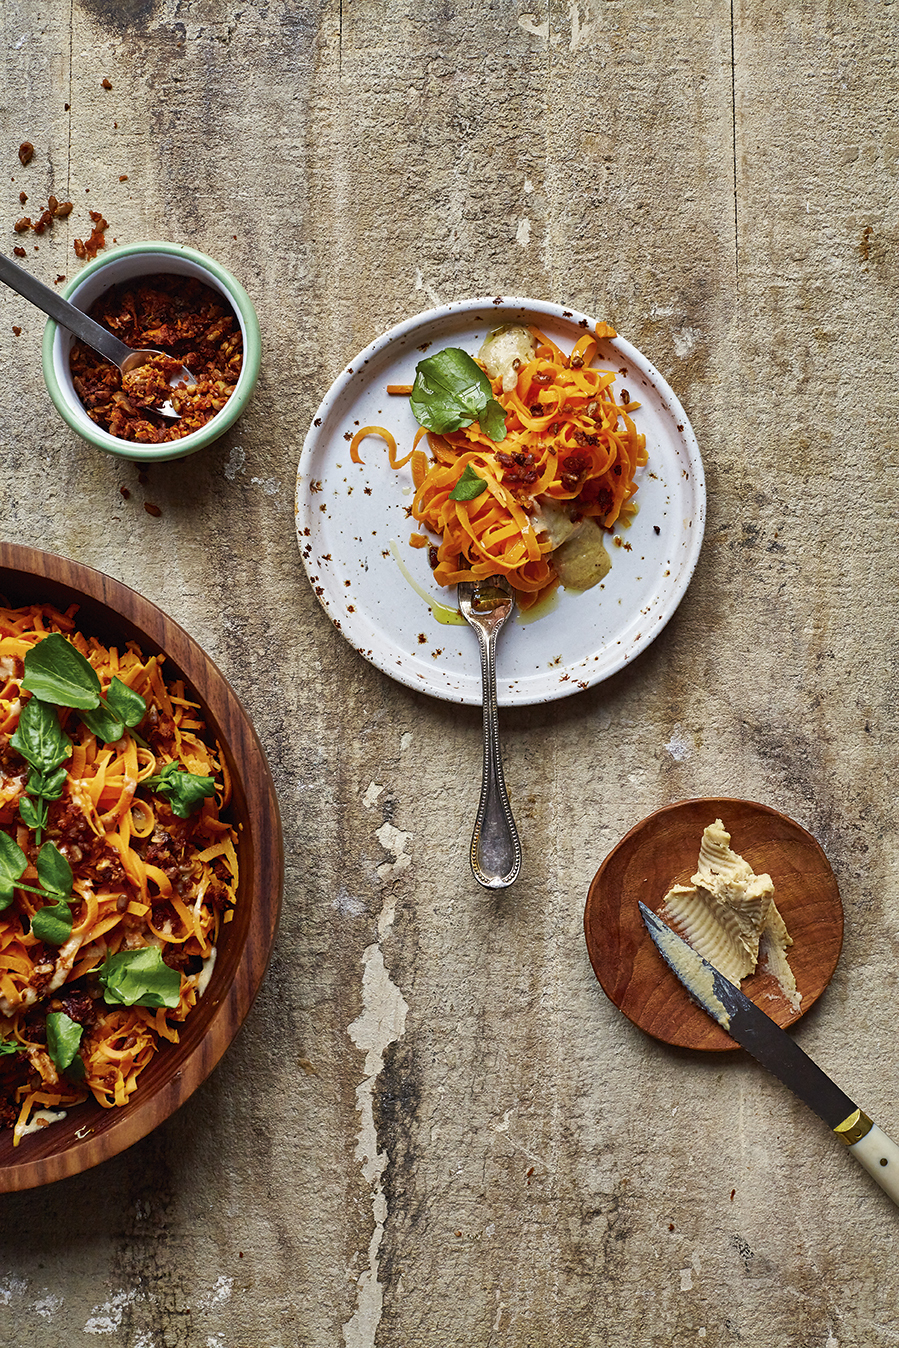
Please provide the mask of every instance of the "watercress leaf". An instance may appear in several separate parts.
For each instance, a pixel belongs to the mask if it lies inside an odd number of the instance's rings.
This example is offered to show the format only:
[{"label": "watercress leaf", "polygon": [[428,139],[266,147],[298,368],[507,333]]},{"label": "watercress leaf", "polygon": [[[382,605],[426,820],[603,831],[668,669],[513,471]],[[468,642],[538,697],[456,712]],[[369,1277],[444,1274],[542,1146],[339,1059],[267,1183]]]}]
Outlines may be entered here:
[{"label": "watercress leaf", "polygon": [[160,773],[145,779],[142,784],[168,800],[175,815],[181,818],[188,818],[201,804],[204,799],[215,794],[215,783],[212,777],[189,773],[181,769],[177,760],[166,764]]},{"label": "watercress leaf", "polygon": [[86,1075],[86,1068],[83,1060],[81,1056],[76,1054],[69,1065],[65,1070],[65,1076],[71,1081],[76,1083],[84,1079]]},{"label": "watercress leaf", "polygon": [[20,879],[27,866],[27,859],[26,855],[14,840],[6,832],[0,831],[0,885],[9,890],[11,897],[11,888],[16,881]]},{"label": "watercress leaf", "polygon": [[46,1018],[47,1046],[49,1056],[59,1071],[67,1071],[77,1055],[83,1033],[82,1025],[71,1019],[65,1012],[49,1012]]},{"label": "watercress leaf", "polygon": [[181,769],[179,760],[172,760],[164,764],[159,773],[147,778],[143,781],[142,785],[147,785],[156,790],[169,785],[173,777],[178,774]]},{"label": "watercress leaf", "polygon": [[95,708],[81,711],[81,719],[92,733],[102,742],[107,744],[116,742],[124,736],[125,726],[122,720],[104,703]]},{"label": "watercress leaf", "polygon": [[67,772],[65,766],[61,766],[57,769],[45,772],[33,768],[29,775],[27,789],[32,794],[40,797],[44,800],[56,800],[61,797],[67,777]]},{"label": "watercress leaf", "polygon": [[72,894],[73,875],[70,864],[54,843],[47,841],[40,850],[37,860],[37,869],[40,883],[48,893],[66,897]]},{"label": "watercress leaf", "polygon": [[63,899],[56,903],[47,905],[36,911],[32,919],[32,932],[40,940],[52,945],[61,946],[69,939],[73,924],[73,919],[70,907]]},{"label": "watercress leaf", "polygon": [[471,424],[492,399],[492,387],[488,378],[468,354],[459,348],[449,347],[418,363],[409,406],[421,425],[438,433],[451,432]]},{"label": "watercress leaf", "polygon": [[108,1004],[137,1005],[148,1007],[176,1007],[180,1002],[181,977],[179,973],[165,964],[158,946],[135,949],[108,956],[98,971],[99,980],[104,989],[104,999]]},{"label": "watercress leaf", "polygon": [[72,743],[62,730],[56,709],[32,696],[21,710],[17,727],[10,741],[12,746],[27,762],[40,771],[51,771],[60,765],[70,754]]},{"label": "watercress leaf", "polygon": [[12,1041],[0,1039],[0,1056],[12,1054],[18,1052],[24,1052],[23,1046]]},{"label": "watercress leaf", "polygon": [[146,714],[147,704],[142,696],[114,675],[106,692],[106,703],[127,728],[136,727]]},{"label": "watercress leaf", "polygon": [[463,501],[473,500],[486,490],[487,485],[484,479],[477,475],[469,462],[465,468],[450,495],[450,500]]},{"label": "watercress leaf", "polygon": [[100,700],[100,681],[96,672],[84,656],[60,634],[54,632],[31,648],[25,657],[22,686],[39,700],[65,707],[80,709],[96,707]]},{"label": "watercress leaf", "polygon": [[28,828],[37,831],[46,827],[48,818],[48,809],[46,804],[40,799],[36,801],[24,796],[19,799],[19,813],[22,820]]},{"label": "watercress leaf", "polygon": [[506,438],[506,426],[505,413],[499,402],[492,398],[479,413],[478,418],[480,427],[489,438],[498,444]]}]

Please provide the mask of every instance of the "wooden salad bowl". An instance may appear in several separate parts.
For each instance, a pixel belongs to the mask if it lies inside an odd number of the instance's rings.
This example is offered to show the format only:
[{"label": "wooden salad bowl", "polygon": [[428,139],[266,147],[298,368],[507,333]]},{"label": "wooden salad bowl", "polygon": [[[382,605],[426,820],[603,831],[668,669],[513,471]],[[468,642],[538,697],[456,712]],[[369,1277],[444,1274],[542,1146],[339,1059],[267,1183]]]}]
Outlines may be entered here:
[{"label": "wooden salad bowl", "polygon": [[78,628],[108,645],[134,639],[145,654],[165,654],[165,679],[183,678],[201,708],[208,728],[221,745],[234,785],[229,814],[238,831],[239,887],[234,919],[223,928],[212,978],[198,1004],[181,1027],[179,1044],[163,1044],[140,1076],[138,1088],[127,1105],[106,1110],[91,1099],[69,1111],[66,1118],[26,1137],[14,1148],[12,1128],[0,1130],[0,1192],[23,1190],[75,1175],[125,1150],[169,1117],[210,1074],[234,1038],[254,1000],[270,956],[280,912],[283,877],[282,833],[276,793],[265,756],[247,715],[221,672],[193,639],[155,605],[126,586],[89,567],[30,548],[0,543],[0,597],[14,607],[46,601],[63,610],[76,603]]},{"label": "wooden salad bowl", "polygon": [[782,1027],[794,1023],[816,1002],[833,976],[843,941],[843,912],[836,880],[820,844],[800,825],[772,807],[732,798],[699,798],[670,805],[651,814],[628,833],[606,858],[591,884],[585,911],[585,934],[589,955],[597,978],[611,1001],[635,1024],[655,1038],[678,1047],[718,1051],[738,1048],[737,1043],[696,1004],[659,954],[640,916],[638,900],[657,913],[672,883],[688,883],[696,868],[703,829],[719,817],[731,836],[731,847],[751,864],[756,874],[769,872],[774,884],[774,898],[793,942],[787,955],[802,999],[798,1011],[785,999],[774,977],[761,968],[741,982],[742,991]]}]

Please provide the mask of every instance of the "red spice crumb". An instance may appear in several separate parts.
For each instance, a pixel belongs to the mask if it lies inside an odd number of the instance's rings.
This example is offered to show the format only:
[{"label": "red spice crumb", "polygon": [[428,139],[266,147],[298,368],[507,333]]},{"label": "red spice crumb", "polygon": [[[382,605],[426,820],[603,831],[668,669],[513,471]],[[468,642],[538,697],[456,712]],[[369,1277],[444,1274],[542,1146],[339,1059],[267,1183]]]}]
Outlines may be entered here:
[{"label": "red spice crumb", "polygon": [[68,216],[71,212],[73,208],[73,204],[70,200],[61,203],[57,203],[56,207],[53,207],[51,197],[50,207],[54,217],[61,218]]},{"label": "red spice crumb", "polygon": [[31,228],[32,224],[30,217],[21,217],[14,225],[15,232],[22,233]]},{"label": "red spice crumb", "polygon": [[128,181],[128,176],[127,174],[123,174],[119,176],[119,180],[120,182],[124,182]]},{"label": "red spice crumb", "polygon": [[26,141],[21,144],[18,151],[19,159],[23,166],[29,164],[33,157],[34,153],[34,147],[32,143]]},{"label": "red spice crumb", "polygon": [[144,508],[147,513],[154,517],[160,517],[162,514],[160,507],[150,502],[144,502]]},{"label": "red spice crumb", "polygon": [[59,284],[65,282],[66,278],[65,274],[58,274],[56,278],[56,284]]},{"label": "red spice crumb", "polygon": [[24,191],[20,191],[19,196],[19,200],[22,205],[26,204],[28,199],[27,195]]},{"label": "red spice crumb", "polygon": [[101,87],[108,90],[112,88],[112,84],[108,78],[104,77],[101,82]]},{"label": "red spice crumb", "polygon": [[123,485],[119,489],[121,494],[124,499],[130,499],[131,494],[130,490],[127,486]]},{"label": "red spice crumb", "polygon": [[73,243],[74,252],[79,259],[85,259],[87,255],[84,243],[81,239],[76,238]]},{"label": "red spice crumb", "polygon": [[23,247],[19,246],[15,246],[13,250],[14,255],[18,257],[23,257],[27,256],[26,251]]},{"label": "red spice crumb", "polygon": [[64,108],[65,112],[70,110],[70,106],[69,102],[64,104]]},{"label": "red spice crumb", "polygon": [[[89,214],[93,224],[92,232],[88,239],[81,242],[84,250],[84,256],[95,257],[100,248],[105,248],[105,231],[108,227],[108,223],[99,211],[90,210]],[[75,250],[78,253],[77,246]]]},{"label": "red spice crumb", "polygon": [[13,325],[12,330],[14,334],[17,338],[21,334],[22,328],[16,325]]}]

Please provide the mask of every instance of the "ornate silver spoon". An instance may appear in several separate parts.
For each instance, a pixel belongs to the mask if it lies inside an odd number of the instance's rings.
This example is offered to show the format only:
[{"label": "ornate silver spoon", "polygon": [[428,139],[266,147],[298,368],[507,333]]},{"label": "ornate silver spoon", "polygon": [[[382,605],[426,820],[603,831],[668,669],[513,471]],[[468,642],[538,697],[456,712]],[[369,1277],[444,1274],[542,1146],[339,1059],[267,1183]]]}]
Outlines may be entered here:
[{"label": "ornate silver spoon", "polygon": [[471,869],[476,880],[486,888],[497,889],[511,885],[519,875],[522,859],[521,845],[505,787],[499,738],[495,656],[498,633],[514,609],[514,595],[510,584],[504,577],[496,576],[484,580],[460,582],[457,593],[460,612],[477,634],[480,648],[483,696],[483,768],[480,800],[470,848]]}]

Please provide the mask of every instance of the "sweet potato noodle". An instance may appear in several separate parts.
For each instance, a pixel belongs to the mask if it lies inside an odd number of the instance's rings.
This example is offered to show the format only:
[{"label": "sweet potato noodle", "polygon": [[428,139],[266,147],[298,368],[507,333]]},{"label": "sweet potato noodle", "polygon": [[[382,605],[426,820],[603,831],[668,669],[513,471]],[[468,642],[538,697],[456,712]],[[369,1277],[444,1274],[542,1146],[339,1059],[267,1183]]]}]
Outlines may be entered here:
[{"label": "sweet potato noodle", "polygon": [[[529,608],[559,583],[552,559],[553,542],[541,525],[540,499],[566,510],[574,522],[591,517],[606,531],[635,514],[636,470],[647,462],[645,437],[638,433],[629,413],[640,405],[614,396],[615,373],[592,368],[599,338],[616,336],[614,329],[600,323],[594,335],[582,335],[568,357],[536,328],[529,329],[537,342],[534,356],[519,368],[516,388],[504,393],[501,378],[491,380],[493,394],[506,413],[506,438],[497,444],[483,432],[478,422],[454,433],[418,432],[412,452],[400,460],[393,437],[381,428],[367,427],[354,436],[351,452],[358,462],[358,444],[364,434],[378,433],[387,443],[392,467],[399,468],[409,461],[416,490],[411,515],[441,540],[432,559],[435,580],[445,587],[498,574],[508,577],[521,608]],[[454,500],[451,495],[468,467],[487,484],[474,499]],[[417,548],[432,547],[430,536],[413,532],[409,543]],[[426,433],[432,458],[416,446]]]},{"label": "sweet potato noodle", "polygon": [[[134,643],[110,648],[76,630],[74,607],[63,614],[47,604],[15,609],[0,607],[0,828],[28,859],[0,921],[0,1125],[14,1128],[16,1142],[50,1111],[65,1110],[92,1095],[104,1107],[124,1105],[137,1088],[139,1075],[165,1041],[178,1042],[180,1025],[195,1007],[209,976],[220,930],[233,916],[238,880],[235,830],[223,815],[232,794],[226,764],[182,682],[163,679],[163,657],[145,657]],[[31,695],[21,687],[27,652],[55,632],[61,634],[91,663],[107,696],[113,676],[143,697],[147,714],[115,743],[104,743],[74,710],[52,708],[70,742],[60,797],[50,802],[42,838],[24,822],[21,810],[31,766],[11,742]],[[156,959],[174,989],[175,1005],[113,1004],[100,979],[110,957],[143,949]],[[39,853],[51,842],[72,869],[71,931],[61,944],[39,939],[33,929],[34,915],[49,904],[40,887]],[[209,795],[184,819],[149,780],[169,763],[212,780]],[[77,1039],[78,1072],[60,1070],[48,1040],[48,1017],[62,1013]]]},{"label": "sweet potato noodle", "polygon": [[[124,387],[120,371],[78,339],[72,345],[70,364],[74,386],[91,419],[114,437],[140,443],[159,443],[180,439],[204,426],[225,404],[233,392],[241,372],[243,353],[241,328],[234,311],[222,295],[192,277],[158,273],[109,288],[93,305],[89,314],[133,349],[158,349],[166,354],[127,376]],[[196,377],[197,385],[168,388],[168,375],[183,364]],[[167,397],[181,416],[179,421],[161,419],[149,410]]]}]

